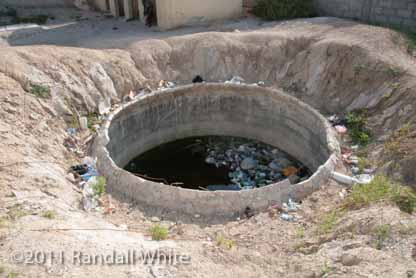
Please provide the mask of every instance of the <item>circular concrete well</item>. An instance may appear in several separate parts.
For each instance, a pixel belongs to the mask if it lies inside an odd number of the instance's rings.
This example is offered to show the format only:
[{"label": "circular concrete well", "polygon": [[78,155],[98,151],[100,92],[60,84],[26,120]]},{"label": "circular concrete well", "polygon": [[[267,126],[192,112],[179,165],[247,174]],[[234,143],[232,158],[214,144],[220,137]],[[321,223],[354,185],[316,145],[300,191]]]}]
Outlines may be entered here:
[{"label": "circular concrete well", "polygon": [[[216,83],[190,85],[153,93],[140,98],[119,108],[111,114],[96,139],[93,148],[93,154],[98,158],[97,167],[101,174],[107,177],[108,182],[107,187],[109,192],[117,196],[131,200],[149,214],[182,221],[197,220],[209,223],[222,222],[242,216],[247,206],[258,212],[274,204],[281,204],[291,198],[298,201],[310,194],[329,179],[334,168],[339,154],[339,144],[329,123],[314,109],[298,100],[279,91],[252,85],[243,85]],[[171,186],[142,179],[122,169],[127,163],[138,155],[162,144],[189,137],[219,135],[240,137],[257,140],[276,147],[286,152],[307,166],[314,174],[307,180],[293,185],[286,181],[251,190],[233,191],[200,191]]]}]

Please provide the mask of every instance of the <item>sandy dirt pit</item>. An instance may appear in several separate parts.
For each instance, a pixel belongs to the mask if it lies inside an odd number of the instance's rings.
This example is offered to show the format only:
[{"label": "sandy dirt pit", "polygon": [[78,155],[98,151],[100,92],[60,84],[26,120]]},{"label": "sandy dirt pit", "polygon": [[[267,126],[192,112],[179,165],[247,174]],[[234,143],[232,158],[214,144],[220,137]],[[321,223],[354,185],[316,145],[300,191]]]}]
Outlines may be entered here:
[{"label": "sandy dirt pit", "polygon": [[[64,146],[74,114],[86,115],[97,111],[101,99],[119,104],[128,93],[145,88],[156,89],[162,79],[186,85],[198,74],[208,81],[224,81],[238,74],[249,83],[263,81],[267,87],[280,88],[308,103],[326,115],[365,108],[368,112],[368,125],[374,135],[374,141],[364,151],[379,171],[400,179],[407,173],[409,184],[414,185],[410,172],[402,172],[403,165],[415,170],[416,70],[415,59],[407,50],[405,41],[399,34],[387,29],[331,18],[262,23],[251,19],[216,26],[181,29],[165,33],[146,30],[140,23],[101,18],[91,18],[61,27],[51,26],[51,30],[1,32],[2,44],[0,51],[0,276],[9,277],[306,277],[416,277],[416,215],[403,212],[392,202],[380,201],[327,218],[348,199],[350,188],[335,182],[323,185],[321,189],[303,201],[299,210],[290,214],[298,217],[296,222],[283,221],[276,209],[258,212],[251,218],[213,226],[196,225],[146,216],[133,204],[106,196],[102,207],[108,208],[110,198],[112,211],[86,212],[82,209],[82,192],[68,173],[69,167],[80,162],[88,152],[88,141],[91,131],[78,132],[78,152],[71,152]],[[79,263],[79,253],[97,256],[136,250],[149,252],[156,249],[173,250],[179,256],[191,259],[176,265],[136,265],[86,262]],[[160,242],[152,240],[148,230],[158,222],[169,229],[168,239]],[[33,94],[33,83],[49,88],[50,96],[43,98]],[[386,150],[386,143],[396,142],[395,156]],[[30,252],[40,253],[31,264]],[[340,171],[348,172],[348,167],[340,162]],[[396,133],[408,125],[408,132]]]}]

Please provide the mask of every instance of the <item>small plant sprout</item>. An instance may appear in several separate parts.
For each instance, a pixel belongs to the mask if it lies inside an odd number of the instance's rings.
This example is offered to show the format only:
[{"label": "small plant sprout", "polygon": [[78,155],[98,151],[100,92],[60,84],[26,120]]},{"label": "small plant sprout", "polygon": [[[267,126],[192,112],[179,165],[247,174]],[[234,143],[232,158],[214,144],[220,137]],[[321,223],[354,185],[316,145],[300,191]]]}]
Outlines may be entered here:
[{"label": "small plant sprout", "polygon": [[380,225],[375,228],[374,232],[377,239],[376,246],[377,249],[380,250],[382,249],[384,245],[386,240],[390,237],[391,231],[391,226],[387,224],[383,225]]},{"label": "small plant sprout", "polygon": [[35,84],[32,84],[31,83],[29,92],[35,96],[39,98],[41,98],[45,99],[50,98],[51,94],[50,93],[50,88],[47,86]]},{"label": "small plant sprout", "polygon": [[219,246],[223,247],[227,249],[231,249],[235,244],[235,242],[234,240],[225,238],[225,236],[221,233],[217,235],[216,240],[216,244]]},{"label": "small plant sprout", "polygon": [[42,214],[42,217],[49,219],[55,219],[56,217],[56,212],[52,210],[46,210],[48,211],[44,211]]},{"label": "small plant sprout", "polygon": [[168,238],[169,232],[167,228],[162,226],[158,224],[154,224],[150,229],[150,232],[152,240],[159,241],[165,240]]},{"label": "small plant sprout", "polygon": [[106,192],[106,185],[107,181],[105,177],[101,176],[100,176],[98,177],[97,178],[97,182],[92,186],[95,193],[98,197],[99,197],[103,196]]}]

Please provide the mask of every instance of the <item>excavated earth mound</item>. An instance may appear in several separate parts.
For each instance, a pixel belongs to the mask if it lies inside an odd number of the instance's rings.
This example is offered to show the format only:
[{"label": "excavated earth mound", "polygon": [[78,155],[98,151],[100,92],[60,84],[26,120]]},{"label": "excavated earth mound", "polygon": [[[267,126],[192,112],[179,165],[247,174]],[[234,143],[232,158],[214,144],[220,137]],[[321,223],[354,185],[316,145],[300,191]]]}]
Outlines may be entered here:
[{"label": "excavated earth mound", "polygon": [[[189,226],[181,242],[170,241],[159,243],[149,241],[143,236],[150,221],[139,217],[134,218],[142,226],[123,218],[129,225],[129,232],[121,232],[126,227],[115,218],[105,218],[97,213],[87,214],[80,209],[80,194],[67,177],[68,167],[80,161],[62,145],[76,110],[81,115],[97,111],[99,101],[120,102],[130,91],[148,87],[156,88],[160,80],[174,81],[180,84],[188,84],[197,74],[211,82],[225,81],[238,74],[248,83],[264,81],[266,87],[277,88],[307,103],[324,114],[342,114],[355,109],[367,109],[368,123],[376,139],[373,148],[378,156],[383,156],[383,145],[392,133],[405,125],[414,126],[416,119],[416,60],[408,53],[406,42],[399,34],[390,30],[335,19],[326,23],[305,23],[297,21],[254,32],[208,33],[137,42],[125,50],[97,50],[52,46],[0,47],[0,156],[1,216],[13,212],[14,216],[1,225],[1,254],[7,266],[28,277],[34,277],[40,273],[63,274],[68,277],[121,277],[154,277],[174,275],[181,277],[210,277],[214,276],[235,277],[269,277],[276,274],[280,277],[316,277],[309,270],[324,274],[330,270],[327,260],[337,265],[337,277],[405,277],[407,271],[416,270],[409,241],[402,239],[396,244],[407,248],[381,251],[367,246],[369,218],[380,212],[384,221],[415,221],[414,216],[403,216],[396,208],[385,207],[359,211],[350,216],[359,220],[360,234],[342,238],[336,236],[313,241],[314,236],[307,233],[303,248],[310,251],[303,253],[295,252],[288,242],[295,242],[299,224],[280,221],[270,222],[261,215],[250,221],[231,226],[229,236],[239,237],[238,251],[218,251],[206,237],[212,230]],[[125,266],[105,268],[96,265],[84,267],[47,265],[26,266],[13,264],[8,260],[15,250],[61,250],[82,249],[95,254],[117,248],[152,248],[161,246],[176,247],[191,254],[195,264],[167,270],[168,274],[151,269],[133,270]],[[317,196],[321,199],[315,204],[305,200],[304,226],[309,227],[320,210],[332,207],[339,198],[335,185]],[[41,98],[29,93],[34,83],[50,87],[50,98]],[[341,266],[340,252],[349,252],[367,263],[348,262]],[[404,150],[406,160],[415,155],[414,139],[410,139]],[[41,217],[45,211],[55,210],[57,217]],[[128,204],[125,216],[132,211]]]}]

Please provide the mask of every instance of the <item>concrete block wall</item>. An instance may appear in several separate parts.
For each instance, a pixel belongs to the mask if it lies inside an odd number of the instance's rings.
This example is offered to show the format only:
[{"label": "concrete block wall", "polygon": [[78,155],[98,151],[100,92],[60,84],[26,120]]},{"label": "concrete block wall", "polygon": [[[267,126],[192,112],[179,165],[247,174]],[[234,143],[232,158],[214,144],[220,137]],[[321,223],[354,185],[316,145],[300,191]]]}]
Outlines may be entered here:
[{"label": "concrete block wall", "polygon": [[[401,26],[409,28],[416,28],[416,0],[314,0],[320,15],[325,16],[331,16],[359,20],[367,22]],[[244,7],[251,8],[254,6],[257,0],[243,0]]]},{"label": "concrete block wall", "polygon": [[360,20],[368,22],[402,26],[403,27],[412,28],[416,28],[416,0],[315,0],[319,11],[321,15],[326,15]]}]

